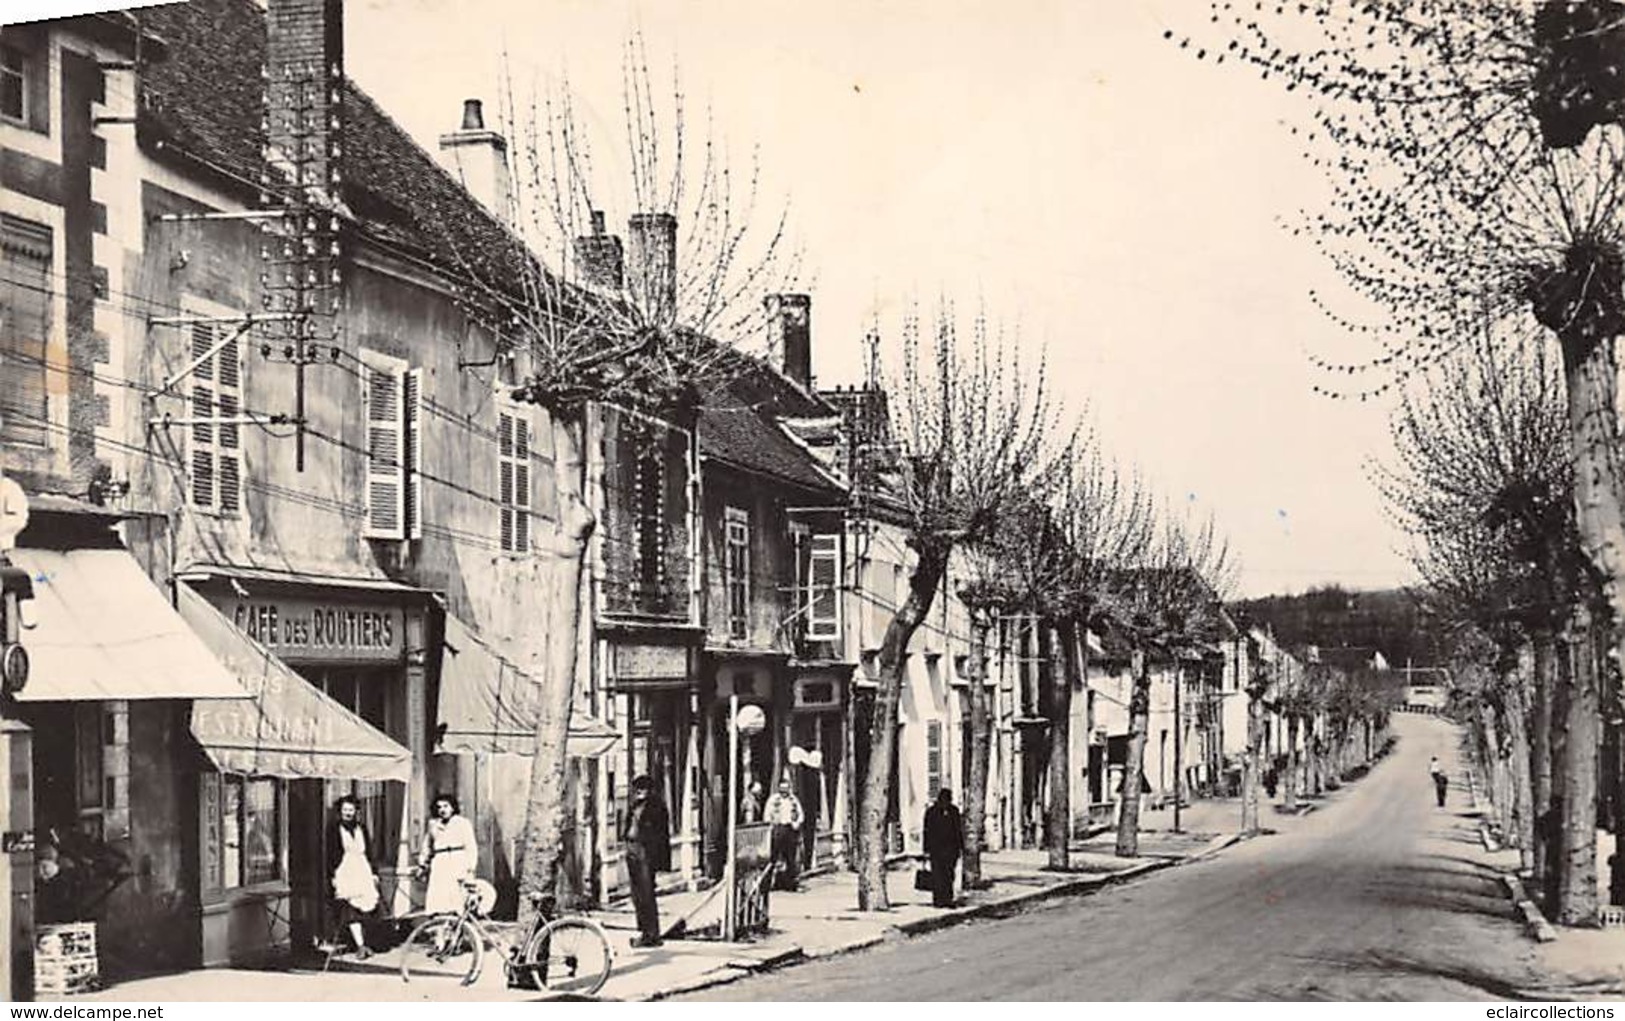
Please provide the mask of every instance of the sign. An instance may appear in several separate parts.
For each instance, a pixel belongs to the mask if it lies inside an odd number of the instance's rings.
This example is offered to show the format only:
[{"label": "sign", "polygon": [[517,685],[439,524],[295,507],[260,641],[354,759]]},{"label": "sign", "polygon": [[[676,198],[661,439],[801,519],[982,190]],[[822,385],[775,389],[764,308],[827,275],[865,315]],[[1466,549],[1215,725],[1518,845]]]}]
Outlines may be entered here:
[{"label": "sign", "polygon": [[404,659],[405,645],[404,613],[399,606],[277,597],[247,599],[229,598],[216,604],[238,630],[285,661],[360,662],[399,662]]},{"label": "sign", "polygon": [[769,924],[769,895],[774,864],[772,853],[772,826],[768,822],[740,824],[736,827],[736,845],[732,873],[733,882],[732,913],[724,938],[732,942],[748,935],[767,933]]},{"label": "sign", "polygon": [[33,831],[5,831],[0,840],[0,853],[29,853],[35,851],[35,836]]},{"label": "sign", "polygon": [[665,683],[687,684],[689,675],[688,649],[684,646],[616,643],[612,645],[611,675],[618,684]]}]

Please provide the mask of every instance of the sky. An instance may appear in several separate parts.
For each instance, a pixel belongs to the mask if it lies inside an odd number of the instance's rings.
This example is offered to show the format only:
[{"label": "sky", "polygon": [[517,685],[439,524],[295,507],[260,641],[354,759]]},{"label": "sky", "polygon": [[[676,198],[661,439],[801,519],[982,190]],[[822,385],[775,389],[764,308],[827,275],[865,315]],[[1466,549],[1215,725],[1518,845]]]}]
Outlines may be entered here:
[{"label": "sky", "polygon": [[709,116],[736,169],[758,151],[764,211],[789,208],[791,232],[813,277],[813,370],[821,386],[861,381],[864,335],[874,324],[892,342],[901,312],[945,294],[1019,329],[1024,366],[1044,358],[1067,406],[1092,417],[1109,452],[1142,472],[1173,505],[1215,515],[1241,565],[1237,595],[1295,592],[1326,582],[1362,589],[1412,582],[1401,535],[1388,522],[1364,465],[1390,453],[1384,406],[1320,397],[1306,353],[1350,360],[1365,352],[1311,305],[1308,291],[1337,287],[1310,244],[1282,227],[1325,195],[1319,174],[1301,159],[1284,126],[1308,115],[1297,97],[1234,66],[1213,67],[1162,37],[1166,29],[1211,43],[1208,4],[1199,0],[820,0],[350,0],[346,5],[346,71],[429,150],[459,123],[464,98],[482,98],[493,111],[504,79],[526,96],[532,84],[567,79],[587,122],[614,131],[623,121],[621,58],[626,39],[641,32],[657,84],[677,71],[692,125]]},{"label": "sky", "polygon": [[813,295],[814,373],[822,386],[861,380],[864,333],[877,321],[883,332],[909,304],[946,294],[1019,327],[1027,359],[1043,353],[1068,404],[1095,417],[1109,451],[1138,467],[1172,502],[1214,514],[1240,562],[1239,595],[1294,592],[1329,581],[1366,589],[1414,580],[1364,465],[1390,451],[1384,407],[1318,396],[1307,350],[1332,359],[1361,350],[1309,303],[1308,291],[1332,282],[1310,244],[1282,227],[1323,196],[1321,177],[1300,157],[1283,123],[1308,114],[1296,97],[1233,66],[1214,67],[1164,39],[1209,29],[1207,4],[1189,0],[922,2],[735,0],[349,0],[346,11],[347,72],[428,148],[459,123],[463,98],[482,98],[492,110],[504,77],[521,93],[564,76],[590,122],[622,124],[621,52],[627,38],[641,32],[657,84],[678,73],[693,123],[706,106],[737,167],[758,146],[765,209],[788,203],[793,233],[816,280]]}]

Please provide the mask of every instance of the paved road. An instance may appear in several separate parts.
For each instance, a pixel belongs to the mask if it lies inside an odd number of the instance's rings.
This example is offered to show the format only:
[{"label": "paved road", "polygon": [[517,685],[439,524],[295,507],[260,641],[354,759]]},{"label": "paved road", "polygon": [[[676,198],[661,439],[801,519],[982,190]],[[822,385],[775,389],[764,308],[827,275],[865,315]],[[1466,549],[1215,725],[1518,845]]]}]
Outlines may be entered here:
[{"label": "paved road", "polygon": [[1476,828],[1466,811],[1466,791],[1455,787],[1445,810],[1436,808],[1425,764],[1436,753],[1459,781],[1454,727],[1436,719],[1402,715],[1394,723],[1401,740],[1395,752],[1366,779],[1333,795],[1311,816],[1282,823],[1283,832],[1239,845],[1216,858],[1179,867],[1094,896],[1056,902],[1011,919],[971,924],[853,956],[814,962],[698,994],[694,998],[731,1000],[1232,999],[1250,1000],[1505,999],[1537,986],[1532,946],[1521,937],[1499,883],[1475,860]]}]

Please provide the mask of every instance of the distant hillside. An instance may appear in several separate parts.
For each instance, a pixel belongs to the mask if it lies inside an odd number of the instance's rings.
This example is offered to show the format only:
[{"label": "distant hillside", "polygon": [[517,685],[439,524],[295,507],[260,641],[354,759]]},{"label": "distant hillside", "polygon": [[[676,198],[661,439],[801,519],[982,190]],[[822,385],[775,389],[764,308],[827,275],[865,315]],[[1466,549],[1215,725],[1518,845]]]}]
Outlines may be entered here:
[{"label": "distant hillside", "polygon": [[1237,609],[1255,623],[1270,625],[1278,641],[1290,647],[1311,644],[1329,647],[1364,646],[1379,649],[1394,668],[1401,669],[1409,658],[1416,666],[1434,665],[1446,659],[1446,644],[1436,632],[1436,624],[1420,612],[1415,597],[1406,589],[1356,591],[1334,586],[1312,589],[1300,595],[1264,597],[1237,602]]}]

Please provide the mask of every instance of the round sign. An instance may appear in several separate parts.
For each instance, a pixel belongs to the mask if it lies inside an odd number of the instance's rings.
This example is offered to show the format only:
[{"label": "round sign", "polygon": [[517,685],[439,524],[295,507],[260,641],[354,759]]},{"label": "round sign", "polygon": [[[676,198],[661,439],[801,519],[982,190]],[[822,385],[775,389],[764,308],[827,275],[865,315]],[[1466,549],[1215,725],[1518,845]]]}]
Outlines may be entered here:
[{"label": "round sign", "polygon": [[747,736],[753,736],[762,732],[765,728],[767,723],[765,714],[761,707],[754,705],[746,705],[739,708],[735,716],[734,722],[736,730],[740,733]]},{"label": "round sign", "polygon": [[26,649],[21,644],[8,644],[0,648],[0,680],[6,693],[13,694],[21,690],[28,682],[30,662]]}]

